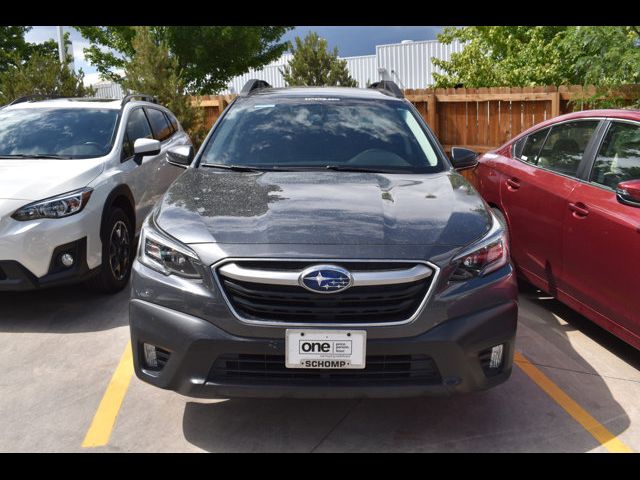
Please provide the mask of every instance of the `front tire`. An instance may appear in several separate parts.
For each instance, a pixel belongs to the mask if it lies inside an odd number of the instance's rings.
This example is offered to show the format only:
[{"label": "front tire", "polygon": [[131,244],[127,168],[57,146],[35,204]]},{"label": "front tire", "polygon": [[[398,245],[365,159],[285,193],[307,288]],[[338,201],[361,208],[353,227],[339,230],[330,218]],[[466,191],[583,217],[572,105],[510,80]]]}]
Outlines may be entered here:
[{"label": "front tire", "polygon": [[133,228],[131,220],[121,208],[113,208],[105,218],[102,230],[105,234],[102,244],[102,263],[99,273],[86,282],[91,289],[104,293],[116,293],[125,287],[130,277],[132,264],[135,252]]}]

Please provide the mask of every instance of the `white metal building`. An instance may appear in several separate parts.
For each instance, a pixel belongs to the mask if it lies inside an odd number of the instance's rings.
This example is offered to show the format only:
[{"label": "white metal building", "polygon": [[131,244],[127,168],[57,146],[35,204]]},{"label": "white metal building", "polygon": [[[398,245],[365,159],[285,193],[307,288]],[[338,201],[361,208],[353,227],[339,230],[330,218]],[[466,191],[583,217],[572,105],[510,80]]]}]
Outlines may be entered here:
[{"label": "white metal building", "polygon": [[404,41],[400,43],[376,46],[376,61],[380,74],[389,76],[381,79],[389,79],[394,81],[403,89],[407,88],[414,89],[431,87],[434,82],[433,73],[442,71],[433,65],[432,58],[450,60],[452,52],[462,52],[463,44],[457,41],[447,44],[436,41]]},{"label": "white metal building", "polygon": [[[450,44],[444,44],[436,40],[420,41],[405,41],[400,43],[376,46],[376,54],[372,55],[345,57],[340,57],[347,61],[347,66],[350,74],[358,83],[359,87],[364,88],[369,83],[385,79],[394,81],[402,88],[427,88],[434,83],[433,73],[441,71],[433,65],[431,58],[449,60],[452,52],[460,52],[463,47],[462,43],[455,41]],[[288,52],[276,61],[261,69],[251,70],[246,74],[234,78],[229,82],[227,90],[219,93],[238,93],[242,88],[248,79],[254,78],[264,80],[274,87],[284,87],[285,84],[280,71],[293,56]]]},{"label": "white metal building", "polygon": [[116,99],[122,99],[125,94],[122,89],[120,85],[114,82],[106,81],[101,81],[91,85],[91,87],[95,89],[95,98]]}]

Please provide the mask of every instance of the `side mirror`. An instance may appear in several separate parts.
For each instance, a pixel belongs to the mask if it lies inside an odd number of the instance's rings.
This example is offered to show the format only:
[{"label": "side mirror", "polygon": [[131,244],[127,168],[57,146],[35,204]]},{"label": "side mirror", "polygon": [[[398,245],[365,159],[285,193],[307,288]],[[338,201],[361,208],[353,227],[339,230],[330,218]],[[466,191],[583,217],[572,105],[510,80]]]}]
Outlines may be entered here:
[{"label": "side mirror", "polygon": [[194,151],[193,146],[189,145],[173,146],[167,150],[167,159],[169,163],[180,167],[184,168],[188,167],[191,163],[194,157]]},{"label": "side mirror", "polygon": [[160,154],[161,146],[160,141],[154,139],[142,138],[137,138],[134,143],[134,153],[141,156],[156,155]]},{"label": "side mirror", "polygon": [[477,158],[478,154],[471,150],[465,148],[459,147],[452,147],[451,152],[451,159],[453,166],[456,170],[461,170],[474,167],[478,164]]},{"label": "side mirror", "polygon": [[616,195],[619,202],[628,205],[636,207],[640,207],[640,179],[636,179],[634,180],[630,180],[619,183],[616,188]]}]

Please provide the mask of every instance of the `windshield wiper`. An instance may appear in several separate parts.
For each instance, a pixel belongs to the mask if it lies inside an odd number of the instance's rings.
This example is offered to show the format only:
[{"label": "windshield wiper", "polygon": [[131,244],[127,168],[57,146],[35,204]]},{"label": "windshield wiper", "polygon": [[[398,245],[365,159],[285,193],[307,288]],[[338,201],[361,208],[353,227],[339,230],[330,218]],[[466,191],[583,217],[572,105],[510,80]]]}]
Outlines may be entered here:
[{"label": "windshield wiper", "polygon": [[0,158],[6,159],[13,158],[38,159],[72,159],[72,156],[67,156],[48,154],[10,154],[6,155],[0,155]]},{"label": "windshield wiper", "polygon": [[398,173],[391,171],[378,169],[357,167],[342,165],[325,165],[325,169],[329,170],[349,172],[355,172],[376,173]]},{"label": "windshield wiper", "polygon": [[201,166],[225,169],[234,171],[247,172],[254,172],[277,171],[288,171],[285,169],[283,169],[276,166],[270,167],[255,167],[238,165],[228,164],[221,164],[201,163]]}]

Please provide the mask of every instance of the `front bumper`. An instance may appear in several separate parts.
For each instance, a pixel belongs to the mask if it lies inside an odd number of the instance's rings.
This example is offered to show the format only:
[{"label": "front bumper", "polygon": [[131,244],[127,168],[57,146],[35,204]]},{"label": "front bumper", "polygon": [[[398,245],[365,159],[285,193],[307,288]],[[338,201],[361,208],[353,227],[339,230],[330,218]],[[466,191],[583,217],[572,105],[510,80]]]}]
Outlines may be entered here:
[{"label": "front bumper", "polygon": [[[87,240],[85,236],[79,240],[61,245],[54,248],[48,260],[49,263],[47,273],[41,277],[37,276],[22,264],[14,260],[0,260],[0,291],[24,291],[75,283],[88,279],[94,274],[96,270],[90,270],[87,264]],[[64,253],[70,253],[75,260],[74,264],[67,268],[60,263],[59,258]]]},{"label": "front bumper", "polygon": [[[54,219],[36,219],[28,221],[16,221],[9,215],[28,201],[0,200],[0,268],[5,274],[0,273],[0,291],[27,290],[47,286],[63,284],[84,279],[88,271],[93,271],[100,266],[102,258],[102,242],[100,238],[100,224],[102,204],[94,197],[81,212],[64,218]],[[56,263],[56,259],[61,249],[77,246],[80,250],[74,267],[63,273]]]},{"label": "front bumper", "polygon": [[[370,338],[367,342],[367,356],[396,355],[427,355],[434,361],[439,373],[438,381],[421,384],[396,382],[386,384],[384,379],[367,382],[342,383],[335,385],[325,381],[300,385],[276,378],[258,381],[250,380],[217,381],[211,376],[212,368],[217,358],[224,355],[247,354],[271,356],[285,356],[284,329],[280,338],[242,337],[225,332],[208,321],[139,299],[133,299],[130,304],[130,325],[136,376],[157,387],[176,391],[187,396],[208,398],[249,397],[344,398],[373,397],[398,397],[462,393],[486,389],[506,381],[511,374],[517,321],[517,305],[515,301],[508,301],[474,313],[450,319],[418,336],[402,338]],[[148,369],[144,365],[143,343],[159,346],[169,354],[165,365],[159,372]],[[503,363],[497,372],[485,374],[479,355],[499,343],[504,345]]]}]

